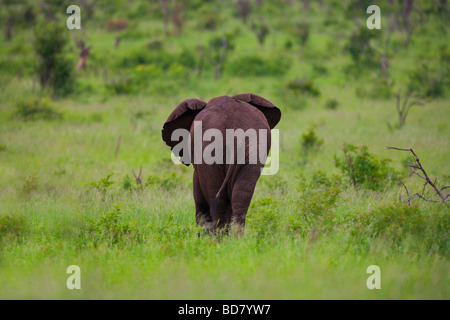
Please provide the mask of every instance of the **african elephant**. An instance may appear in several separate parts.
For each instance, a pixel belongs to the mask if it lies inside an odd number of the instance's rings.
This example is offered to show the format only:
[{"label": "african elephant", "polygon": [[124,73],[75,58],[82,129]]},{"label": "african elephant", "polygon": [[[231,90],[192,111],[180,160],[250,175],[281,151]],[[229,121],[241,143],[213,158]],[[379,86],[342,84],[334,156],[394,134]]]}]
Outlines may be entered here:
[{"label": "african elephant", "polygon": [[[246,214],[258,179],[264,166],[271,144],[271,135],[270,130],[276,126],[281,117],[281,111],[269,101],[259,96],[252,94],[240,94],[231,97],[223,96],[211,99],[208,103],[197,99],[187,99],[177,106],[169,116],[162,129],[162,139],[169,146],[176,156],[182,156],[181,161],[186,165],[193,163],[194,168],[193,179],[193,192],[196,214],[196,224],[215,233],[217,229],[228,228],[232,222],[236,223],[241,231],[245,226]],[[184,145],[191,148],[179,150],[179,140],[174,133],[180,128],[188,135],[188,142]]]}]

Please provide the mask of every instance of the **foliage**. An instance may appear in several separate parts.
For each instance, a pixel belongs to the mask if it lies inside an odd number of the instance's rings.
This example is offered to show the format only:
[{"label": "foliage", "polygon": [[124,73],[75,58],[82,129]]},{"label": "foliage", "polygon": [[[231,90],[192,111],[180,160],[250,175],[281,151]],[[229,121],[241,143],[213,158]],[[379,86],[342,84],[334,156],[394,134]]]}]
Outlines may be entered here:
[{"label": "foliage", "polygon": [[448,227],[450,220],[449,215],[443,210],[430,214],[426,211],[422,210],[417,206],[409,206],[405,204],[396,203],[394,204],[382,205],[358,216],[352,225],[351,235],[354,237],[353,241],[369,244],[377,238],[386,240],[393,249],[401,251],[407,246],[411,250],[416,250],[420,247],[425,248],[425,252],[436,251],[447,256],[449,246]]},{"label": "foliage", "polygon": [[303,132],[301,138],[301,146],[303,151],[305,152],[309,152],[313,151],[318,150],[323,143],[323,139],[319,138],[316,133],[315,131],[315,127],[316,126],[312,125],[306,130],[308,131]]},{"label": "foliage", "polygon": [[449,76],[449,70],[448,63],[449,59],[447,59],[447,63],[441,64],[438,68],[432,67],[427,64],[421,63],[416,69],[410,73],[407,85],[407,92],[413,92],[423,97],[436,98],[443,97],[450,85]]},{"label": "foliage", "polygon": [[71,62],[66,56],[65,51],[68,41],[60,27],[57,23],[41,23],[34,28],[34,48],[38,62],[36,69],[40,83],[42,87],[51,87],[56,95],[68,95],[73,89],[75,79],[73,71],[73,66]]},{"label": "foliage", "polygon": [[339,177],[334,176],[330,178],[323,172],[319,170],[314,173],[313,178],[309,182],[301,178],[297,185],[297,191],[299,196],[294,200],[294,210],[289,219],[289,226],[290,230],[303,236],[309,234],[314,228],[318,228],[322,231],[329,226],[333,219],[332,212],[339,195],[342,191]]},{"label": "foliage", "polygon": [[285,74],[288,70],[290,63],[289,59],[280,56],[276,57],[264,58],[260,56],[254,55],[247,55],[240,57],[230,63],[230,71],[233,75],[240,76],[280,76]]},{"label": "foliage", "polygon": [[286,88],[296,94],[308,95],[313,97],[317,97],[321,95],[319,90],[315,85],[312,79],[306,78],[294,78],[286,83],[285,86]]},{"label": "foliage", "polygon": [[114,184],[115,182],[110,180],[113,174],[111,173],[104,178],[101,178],[100,180],[92,182],[91,183],[90,185],[96,189],[98,191],[104,195],[110,187],[110,186]]},{"label": "foliage", "polygon": [[[22,215],[12,214],[8,214],[0,213],[0,245],[3,246],[9,243],[14,242],[20,241],[26,234],[28,229],[27,220]],[[0,255],[1,253],[1,246],[0,248]]]},{"label": "foliage", "polygon": [[347,177],[350,183],[355,187],[361,187],[373,190],[380,190],[391,184],[397,177],[398,173],[387,164],[392,161],[389,159],[380,159],[375,155],[370,153],[367,146],[363,146],[357,147],[351,144],[345,143],[342,148],[344,155],[342,158],[335,156],[334,157],[335,166],[341,170]]},{"label": "foliage", "polygon": [[132,245],[141,241],[141,234],[134,221],[126,221],[124,220],[120,202],[114,206],[114,208],[95,220],[88,220],[84,229],[82,229],[78,236],[78,244],[82,247],[92,247],[96,248],[102,244],[110,247],[113,246],[123,246],[128,244]]},{"label": "foliage", "polygon": [[339,102],[335,99],[327,99],[324,105],[325,109],[332,110],[336,110],[338,108],[339,104]]},{"label": "foliage", "polygon": [[269,197],[266,197],[252,202],[249,208],[248,217],[247,215],[248,226],[251,231],[250,232],[254,233],[258,241],[262,241],[270,236],[270,235],[275,233],[278,227],[279,216],[278,207],[278,201],[273,199]]},{"label": "foliage", "polygon": [[24,120],[53,120],[62,118],[62,113],[56,110],[53,105],[51,101],[47,98],[35,97],[24,99],[20,100],[15,103],[15,109],[13,115],[15,117]]}]

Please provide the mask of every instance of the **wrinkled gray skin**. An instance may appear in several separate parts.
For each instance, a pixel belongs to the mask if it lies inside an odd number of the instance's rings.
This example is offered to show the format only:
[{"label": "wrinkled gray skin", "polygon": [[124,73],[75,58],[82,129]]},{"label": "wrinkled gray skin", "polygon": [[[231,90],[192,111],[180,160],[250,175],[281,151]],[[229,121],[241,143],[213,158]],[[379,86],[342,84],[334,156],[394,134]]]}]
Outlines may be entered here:
[{"label": "wrinkled gray skin", "polygon": [[[191,141],[191,150],[195,150],[194,129],[194,121],[202,121],[202,134],[209,129],[218,129],[222,133],[223,141],[223,159],[222,164],[207,164],[203,162],[199,164],[194,163],[193,186],[193,193],[196,211],[196,223],[201,226],[215,233],[217,229],[228,228],[232,222],[236,224],[240,230],[244,230],[247,211],[254,192],[255,186],[265,162],[265,157],[257,156],[257,163],[249,163],[249,154],[259,151],[259,129],[266,129],[267,135],[267,148],[266,156],[270,149],[271,142],[270,131],[278,122],[281,116],[280,110],[268,101],[256,95],[250,94],[242,94],[233,97],[225,96],[214,98],[207,103],[196,99],[189,99],[182,102],[172,113],[164,125],[162,132],[163,139],[172,149],[178,142],[170,141],[171,134],[175,129],[184,128],[190,131]],[[245,139],[245,145],[239,143],[236,138],[234,145],[234,164],[226,164],[226,129],[240,129],[245,132],[249,129],[255,129],[258,134],[257,143],[250,144],[249,139]],[[237,164],[237,147],[245,147],[245,163]],[[213,142],[211,141],[200,141],[202,145],[202,150]],[[190,162],[194,162],[193,155]]]}]

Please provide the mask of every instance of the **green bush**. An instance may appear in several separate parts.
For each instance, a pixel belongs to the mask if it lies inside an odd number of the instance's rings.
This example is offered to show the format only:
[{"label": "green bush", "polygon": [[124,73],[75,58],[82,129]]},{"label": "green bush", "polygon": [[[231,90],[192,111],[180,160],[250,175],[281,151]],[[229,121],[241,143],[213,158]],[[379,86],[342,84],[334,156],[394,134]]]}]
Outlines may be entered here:
[{"label": "green bush", "polygon": [[78,235],[78,245],[81,247],[92,247],[96,248],[101,245],[105,245],[110,247],[115,246],[123,246],[127,244],[133,244],[141,242],[143,238],[142,232],[137,227],[135,220],[127,221],[123,218],[121,210],[121,203],[115,205],[113,209],[95,220],[87,220],[86,226],[82,229]]},{"label": "green bush", "polygon": [[301,146],[303,151],[305,152],[309,152],[318,150],[323,143],[323,139],[322,139],[318,137],[315,131],[315,127],[316,126],[312,125],[308,128],[308,130],[303,133],[301,137]]},{"label": "green bush", "polygon": [[376,155],[369,153],[367,146],[363,146],[357,147],[351,144],[345,143],[342,149],[344,156],[340,158],[334,155],[335,166],[340,169],[348,178],[351,184],[355,187],[362,187],[374,190],[379,190],[392,184],[398,177],[398,173],[387,164],[392,160],[388,159],[379,159]]},{"label": "green bush", "polygon": [[[23,216],[19,215],[6,214],[2,213],[0,216],[0,245],[4,245],[11,242],[16,241],[20,241],[22,237],[26,234],[28,228],[26,221]],[[1,246],[0,251],[1,253]]]},{"label": "green bush", "polygon": [[407,85],[407,89],[409,92],[413,92],[423,97],[427,97],[434,98],[443,97],[446,92],[446,88],[450,87],[449,74],[449,67],[445,67],[446,64],[444,64],[435,69],[427,64],[420,64],[414,71],[409,74],[409,79]]},{"label": "green bush", "polygon": [[233,75],[240,76],[279,76],[284,75],[288,71],[290,63],[289,59],[278,57],[264,58],[260,56],[254,55],[247,55],[238,58],[231,62],[229,67],[230,71]]},{"label": "green bush", "polygon": [[418,253],[421,248],[425,250],[424,254],[436,252],[445,256],[449,256],[450,242],[448,232],[448,228],[450,220],[447,209],[444,204],[432,212],[428,210],[422,210],[417,206],[409,206],[405,204],[396,203],[379,206],[365,213],[361,213],[356,216],[349,227],[353,243],[361,243],[369,245],[375,237],[383,239],[393,247],[395,251],[402,250],[412,250]]},{"label": "green bush", "polygon": [[278,201],[273,199],[269,197],[266,197],[252,202],[249,208],[247,218],[247,224],[250,232],[255,235],[258,241],[262,241],[272,234],[274,234],[278,227],[279,220],[280,220],[278,209],[279,204]]},{"label": "green bush", "polygon": [[15,109],[13,113],[14,117],[24,120],[54,120],[62,118],[62,114],[58,111],[56,111],[50,100],[47,98],[34,97],[27,99],[21,100],[15,103]]},{"label": "green bush", "polygon": [[326,108],[324,109],[332,110],[336,110],[339,105],[339,102],[335,99],[328,99],[325,103],[324,107]]},{"label": "green bush", "polygon": [[113,174],[111,173],[104,178],[99,179],[101,180],[95,181],[90,183],[91,186],[104,195],[106,194],[107,190],[109,190],[110,186],[114,184],[115,182],[110,180]]},{"label": "green bush", "polygon": [[51,87],[56,95],[66,95],[72,92],[75,85],[74,69],[74,65],[65,55],[68,38],[62,30],[66,30],[57,23],[50,23],[46,22],[38,25],[34,30],[34,49],[38,60],[36,70],[42,87]]},{"label": "green bush", "polygon": [[286,88],[290,91],[291,91],[297,95],[308,95],[313,97],[317,97],[320,96],[320,91],[316,88],[312,79],[304,78],[296,78],[289,81],[285,84],[285,88]]},{"label": "green bush", "polygon": [[324,230],[330,226],[333,222],[333,208],[341,191],[341,183],[339,178],[335,176],[329,177],[320,170],[315,172],[312,178],[309,182],[304,179],[300,180],[297,186],[298,195],[294,201],[295,209],[289,218],[289,224],[290,230],[303,236],[308,235],[314,228],[320,231]]},{"label": "green bush", "polygon": [[175,172],[171,172],[169,176],[165,178],[153,175],[149,175],[146,182],[143,184],[146,186],[159,186],[163,188],[168,190],[173,189],[180,183],[179,180],[181,180],[177,176]]}]

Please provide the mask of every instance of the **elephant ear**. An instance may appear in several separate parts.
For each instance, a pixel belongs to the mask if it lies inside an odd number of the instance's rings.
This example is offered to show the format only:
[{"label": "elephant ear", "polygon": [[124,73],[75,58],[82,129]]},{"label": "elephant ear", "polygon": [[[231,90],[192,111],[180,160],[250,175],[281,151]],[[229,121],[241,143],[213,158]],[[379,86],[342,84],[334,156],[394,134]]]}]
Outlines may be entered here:
[{"label": "elephant ear", "polygon": [[280,120],[281,116],[281,112],[279,108],[278,108],[269,101],[257,95],[249,93],[241,94],[233,96],[232,99],[245,102],[250,104],[254,106],[260,110],[266,118],[271,129],[272,129],[277,125]]},{"label": "elephant ear", "polygon": [[186,99],[176,107],[170,115],[164,124],[162,131],[162,138],[165,143],[172,148],[179,142],[177,141],[172,141],[171,138],[173,132],[177,129],[185,129],[189,131],[194,120],[196,116],[200,111],[204,109],[207,103],[198,99]]}]

